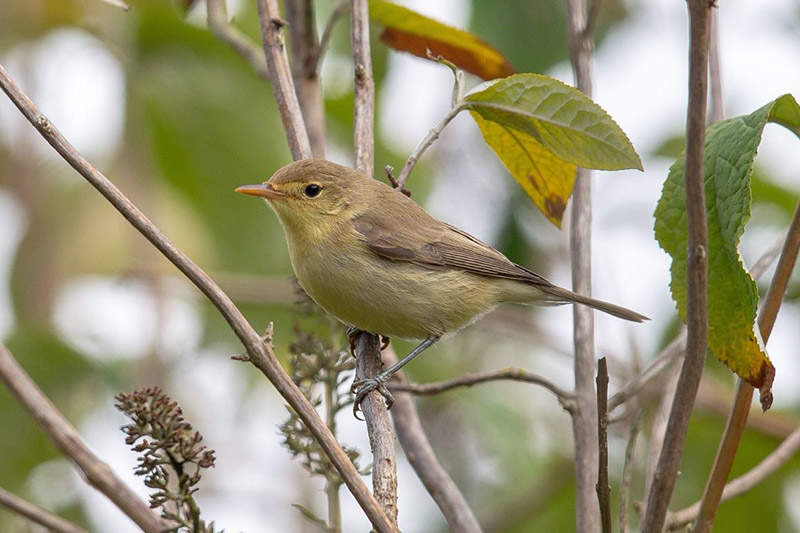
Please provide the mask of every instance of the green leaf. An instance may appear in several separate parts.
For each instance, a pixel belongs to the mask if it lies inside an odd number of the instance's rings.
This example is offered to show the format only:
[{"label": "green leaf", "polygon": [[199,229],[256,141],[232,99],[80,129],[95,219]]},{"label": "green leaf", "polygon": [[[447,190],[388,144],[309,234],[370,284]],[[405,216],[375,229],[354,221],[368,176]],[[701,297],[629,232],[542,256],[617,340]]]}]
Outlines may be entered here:
[{"label": "green leaf", "polygon": [[[762,406],[771,400],[771,386],[775,370],[767,355],[755,322],[758,301],[757,284],[746,270],[738,250],[739,241],[750,215],[751,197],[750,181],[755,157],[766,122],[777,122],[800,136],[800,108],[791,95],[784,95],[749,115],[736,117],[717,123],[708,128],[705,139],[703,175],[708,226],[708,283],[709,347],[713,354],[744,380],[761,390]],[[670,170],[655,212],[655,234],[662,248],[672,256],[671,277],[671,291],[681,317],[686,321],[686,265],[688,233],[685,205],[684,157],[682,153]]]},{"label": "green leaf", "polygon": [[514,69],[503,55],[493,47],[469,32],[454,28],[419,14],[404,7],[382,0],[369,0],[369,18],[385,27],[380,39],[389,46],[395,49],[408,52],[425,59],[429,59],[428,50],[434,56],[441,56],[466,71],[485,79],[491,79],[510,75],[514,73]]},{"label": "green leaf", "polygon": [[578,90],[558,80],[542,75],[525,73],[483,83],[472,90],[464,97],[466,108],[479,114],[483,119],[500,124],[507,128],[525,133],[559,158],[569,163],[587,168],[609,170],[633,168],[642,170],[641,160],[624,132],[602,108]]}]

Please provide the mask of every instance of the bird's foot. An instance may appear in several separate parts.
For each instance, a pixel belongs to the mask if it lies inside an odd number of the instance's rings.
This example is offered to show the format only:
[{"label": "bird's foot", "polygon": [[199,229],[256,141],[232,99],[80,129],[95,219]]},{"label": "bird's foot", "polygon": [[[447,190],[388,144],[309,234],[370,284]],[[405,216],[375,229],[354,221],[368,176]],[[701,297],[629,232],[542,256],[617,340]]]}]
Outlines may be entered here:
[{"label": "bird's foot", "polygon": [[386,388],[385,383],[392,376],[386,376],[383,372],[374,377],[360,380],[354,382],[351,387],[351,392],[355,394],[353,410],[354,416],[359,420],[358,412],[361,411],[361,404],[368,394],[373,391],[377,391],[385,398],[387,410],[391,408],[394,402],[394,398],[390,391]]},{"label": "bird's foot", "polygon": [[346,333],[347,338],[349,343],[350,354],[354,357],[356,356],[355,352],[357,336],[362,331],[354,326],[348,326]]}]

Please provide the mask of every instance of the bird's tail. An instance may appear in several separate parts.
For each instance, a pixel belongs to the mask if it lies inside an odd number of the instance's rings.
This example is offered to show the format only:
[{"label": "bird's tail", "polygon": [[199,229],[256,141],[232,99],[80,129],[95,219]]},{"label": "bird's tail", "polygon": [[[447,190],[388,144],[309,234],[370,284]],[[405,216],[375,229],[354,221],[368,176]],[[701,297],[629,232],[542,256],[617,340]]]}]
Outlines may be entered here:
[{"label": "bird's tail", "polygon": [[604,312],[619,318],[636,322],[642,322],[650,318],[624,307],[582,295],[561,287],[552,285],[550,286],[538,286],[537,288],[549,295],[555,297],[553,303],[563,303],[572,302],[584,305]]}]

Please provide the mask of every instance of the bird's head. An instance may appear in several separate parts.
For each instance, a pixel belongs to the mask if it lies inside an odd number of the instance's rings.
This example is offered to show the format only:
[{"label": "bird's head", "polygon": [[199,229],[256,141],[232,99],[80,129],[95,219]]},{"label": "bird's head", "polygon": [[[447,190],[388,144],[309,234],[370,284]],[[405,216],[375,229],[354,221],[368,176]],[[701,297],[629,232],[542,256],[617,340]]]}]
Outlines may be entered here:
[{"label": "bird's head", "polygon": [[332,221],[345,219],[362,205],[362,200],[365,189],[371,186],[370,180],[355,170],[321,159],[304,159],[290,164],[280,169],[266,182],[255,185],[247,185],[236,188],[236,192],[263,197],[287,229],[306,231],[313,229],[319,230],[330,225]]}]

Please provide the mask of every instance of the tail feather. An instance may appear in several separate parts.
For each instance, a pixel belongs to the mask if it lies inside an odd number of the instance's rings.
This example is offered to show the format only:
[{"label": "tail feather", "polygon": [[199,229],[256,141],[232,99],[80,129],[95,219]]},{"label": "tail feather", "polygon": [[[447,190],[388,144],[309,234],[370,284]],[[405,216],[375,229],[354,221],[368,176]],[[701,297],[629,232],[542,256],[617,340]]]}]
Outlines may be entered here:
[{"label": "tail feather", "polygon": [[636,312],[621,306],[588,297],[557,286],[541,287],[540,285],[539,289],[548,294],[557,298],[558,301],[563,303],[572,302],[584,305],[604,312],[622,319],[637,322],[642,322],[649,319],[649,317]]}]

